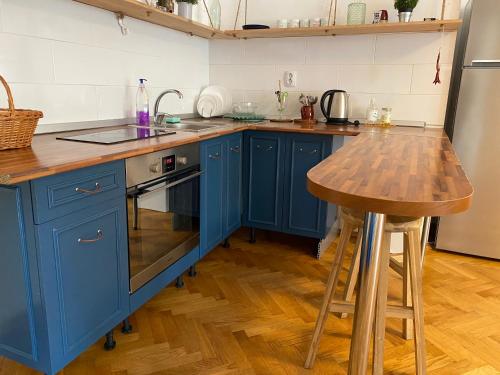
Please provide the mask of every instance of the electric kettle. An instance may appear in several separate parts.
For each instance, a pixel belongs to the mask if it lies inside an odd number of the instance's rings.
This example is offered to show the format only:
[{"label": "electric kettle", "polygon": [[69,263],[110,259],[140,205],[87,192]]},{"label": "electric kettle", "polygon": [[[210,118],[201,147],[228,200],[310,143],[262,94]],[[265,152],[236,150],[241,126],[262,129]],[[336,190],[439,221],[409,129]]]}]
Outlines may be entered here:
[{"label": "electric kettle", "polygon": [[326,119],[327,123],[334,124],[343,124],[348,122],[348,94],[343,90],[329,90],[324,93],[320,101],[320,105],[322,112]]}]

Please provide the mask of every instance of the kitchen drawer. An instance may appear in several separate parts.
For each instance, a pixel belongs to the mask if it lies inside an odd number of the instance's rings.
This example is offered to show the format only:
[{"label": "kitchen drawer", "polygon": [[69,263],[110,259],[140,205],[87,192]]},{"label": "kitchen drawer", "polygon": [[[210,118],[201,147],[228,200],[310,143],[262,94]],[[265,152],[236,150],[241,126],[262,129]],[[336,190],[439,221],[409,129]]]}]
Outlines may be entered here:
[{"label": "kitchen drawer", "polygon": [[100,204],[116,197],[121,196],[125,199],[125,167],[123,161],[117,161],[96,166],[85,168],[70,172],[47,177],[32,181],[32,190],[34,218],[35,223],[40,224],[85,208],[94,205]]}]

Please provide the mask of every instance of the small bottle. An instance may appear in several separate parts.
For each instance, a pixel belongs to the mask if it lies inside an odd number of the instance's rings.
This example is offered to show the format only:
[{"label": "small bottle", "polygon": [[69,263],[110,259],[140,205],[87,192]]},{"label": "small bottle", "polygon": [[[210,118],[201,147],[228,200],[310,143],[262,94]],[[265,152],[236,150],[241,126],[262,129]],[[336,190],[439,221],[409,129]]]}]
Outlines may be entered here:
[{"label": "small bottle", "polygon": [[382,108],[381,120],[381,124],[384,126],[390,126],[392,121],[392,108],[388,107],[383,107],[385,108]]},{"label": "small bottle", "polygon": [[367,109],[366,114],[367,123],[370,124],[375,124],[378,122],[379,118],[379,111],[377,107],[376,106],[375,99],[371,97],[369,105]]},{"label": "small bottle", "polygon": [[136,101],[136,121],[137,125],[144,126],[149,126],[150,122],[149,113],[149,100],[147,91],[144,82],[148,80],[145,79],[139,79],[139,87],[137,92]]}]

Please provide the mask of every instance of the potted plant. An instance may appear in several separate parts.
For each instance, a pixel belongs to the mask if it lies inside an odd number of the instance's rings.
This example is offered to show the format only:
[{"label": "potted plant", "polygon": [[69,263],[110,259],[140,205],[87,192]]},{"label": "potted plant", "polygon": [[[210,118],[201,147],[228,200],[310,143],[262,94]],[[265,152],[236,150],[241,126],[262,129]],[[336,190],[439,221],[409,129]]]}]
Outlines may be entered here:
[{"label": "potted plant", "polygon": [[192,19],[192,6],[197,4],[199,0],[176,0],[178,4],[178,15],[189,19]]},{"label": "potted plant", "polygon": [[418,0],[395,0],[394,5],[395,9],[397,9],[399,13],[399,21],[402,22],[410,22],[411,17],[413,10],[416,6],[418,2]]}]

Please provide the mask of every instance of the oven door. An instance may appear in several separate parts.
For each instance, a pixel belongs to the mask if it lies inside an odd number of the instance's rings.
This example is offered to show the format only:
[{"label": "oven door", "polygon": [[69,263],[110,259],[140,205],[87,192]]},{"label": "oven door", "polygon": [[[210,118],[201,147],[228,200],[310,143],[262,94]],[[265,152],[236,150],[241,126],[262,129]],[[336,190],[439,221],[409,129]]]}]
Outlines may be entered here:
[{"label": "oven door", "polygon": [[163,178],[127,189],[129,252],[130,280],[130,293],[134,292],[167,268],[199,245],[199,177],[202,172],[197,168],[190,171]]}]

